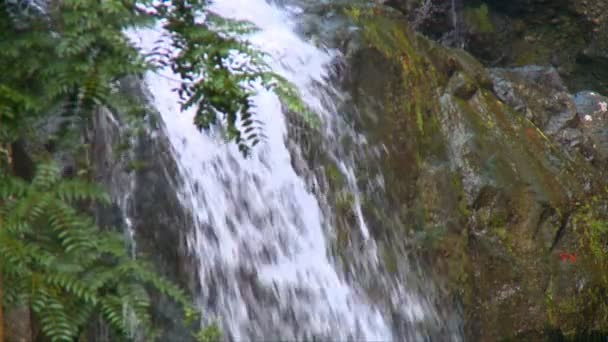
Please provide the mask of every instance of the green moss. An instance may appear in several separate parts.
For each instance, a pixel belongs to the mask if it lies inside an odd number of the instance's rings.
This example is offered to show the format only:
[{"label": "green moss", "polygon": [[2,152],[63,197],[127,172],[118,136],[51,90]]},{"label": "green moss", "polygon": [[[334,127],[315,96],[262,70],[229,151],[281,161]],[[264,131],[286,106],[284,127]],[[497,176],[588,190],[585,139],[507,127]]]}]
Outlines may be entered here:
[{"label": "green moss", "polygon": [[393,248],[388,247],[384,247],[382,250],[382,257],[384,264],[384,266],[386,269],[390,274],[394,274],[398,273],[398,265],[399,259],[395,252]]},{"label": "green moss", "polygon": [[497,213],[492,215],[491,215],[490,219],[488,223],[490,227],[497,228],[504,228],[507,224],[507,220],[506,216],[501,213]]},{"label": "green moss", "polygon": [[[530,211],[530,206],[513,209],[511,199],[521,197],[542,201],[559,208],[547,189],[552,188],[554,192],[563,192],[562,183],[550,178],[556,174],[538,159],[546,158],[548,152],[543,141],[530,141],[525,130],[530,125],[518,120],[522,117],[500,102],[490,90],[491,81],[485,68],[465,51],[445,49],[419,37],[400,24],[396,24],[385,18],[375,18],[365,21],[360,13],[358,19],[363,20],[362,29],[372,52],[367,55],[385,63],[391,74],[385,79],[384,110],[376,135],[392,151],[383,172],[392,200],[405,208],[400,216],[415,232],[412,241],[420,252],[434,259],[446,276],[449,289],[460,296],[469,310],[490,303],[488,297],[499,283],[508,283],[521,272],[539,278],[528,259],[532,253],[523,255],[534,245],[528,243],[527,236],[517,236],[524,231],[515,229],[506,212],[515,211],[514,217],[526,218]],[[471,229],[469,218],[479,213],[471,213],[463,187],[460,170],[433,177],[428,174],[437,171],[444,162],[455,156],[448,155],[444,122],[458,121],[470,138],[467,142],[464,159],[475,175],[492,181],[497,190],[509,200],[505,213],[490,211],[482,220],[475,221],[475,227],[488,230],[488,235],[483,247],[469,245],[468,237]],[[487,7],[482,7],[472,12],[484,33],[495,29],[491,24]],[[478,272],[489,272],[497,267],[504,267],[504,278],[500,272],[494,275],[500,279],[491,284],[484,279],[475,279]],[[382,257],[387,271],[396,272],[398,260],[392,252],[382,250]],[[492,256],[495,261],[473,260],[469,253],[472,248],[483,249],[481,257]],[[488,318],[483,320],[489,325],[500,316],[499,312],[487,310]],[[537,288],[528,284],[541,282],[527,279],[524,285],[532,288],[521,290],[536,294]],[[451,195],[450,199],[441,198],[441,192],[433,189],[442,189]],[[481,287],[481,299],[472,291],[473,286]],[[344,208],[350,203],[347,197],[340,200]],[[519,314],[519,310],[508,306],[505,310]],[[508,299],[505,305],[519,304]],[[412,197],[415,191],[424,193]]]},{"label": "green moss", "polygon": [[336,197],[336,210],[341,213],[346,214],[350,213],[352,209],[354,202],[355,197],[354,196],[350,191],[346,190],[341,190],[343,191],[339,191]]},{"label": "green moss", "polygon": [[415,237],[415,245],[419,248],[427,250],[434,250],[439,248],[447,234],[447,230],[445,226],[441,225],[442,226],[427,227],[420,231],[416,232]]},{"label": "green moss", "polygon": [[483,3],[478,7],[469,7],[465,8],[464,13],[464,18],[468,26],[472,28],[479,33],[491,33],[495,31],[495,28],[490,17],[489,9],[487,4]]},{"label": "green moss", "polygon": [[325,173],[326,179],[327,179],[330,185],[330,186],[333,190],[338,189],[344,186],[345,185],[345,181],[344,176],[340,171],[337,166],[333,163],[329,163],[324,167]]},{"label": "green moss", "polygon": [[461,175],[455,171],[450,174],[451,191],[456,193],[457,205],[457,211],[460,216],[461,223],[466,223],[472,214],[469,208],[465,191],[462,182]]},{"label": "green moss", "polygon": [[501,228],[497,228],[494,230],[498,237],[502,240],[506,240],[508,237],[508,232],[506,228],[504,227],[499,227]]},{"label": "green moss", "polygon": [[423,133],[424,135],[424,119],[422,114],[422,110],[420,105],[416,105],[416,120],[418,128],[422,135]]},{"label": "green moss", "polygon": [[350,226],[345,218],[339,216],[335,228],[335,240],[331,243],[332,249],[332,255],[337,256],[341,261],[345,267],[349,266],[351,261],[348,256],[348,252],[351,241],[351,235]]},{"label": "green moss", "polygon": [[[440,83],[446,82],[445,76],[439,74],[427,56],[421,52],[425,50],[419,47],[429,43],[418,37],[400,22],[386,18],[365,16],[360,14],[355,17],[363,27],[365,39],[379,52],[399,69],[399,78],[391,80],[390,85],[397,98],[387,101],[387,108],[391,108],[396,99],[398,105],[393,115],[400,115],[412,118],[417,132],[411,132],[419,137],[421,142],[419,152],[426,155],[429,149],[422,145],[427,141],[430,145],[437,144],[433,133],[437,131],[437,126],[431,115],[437,112],[437,104],[434,100],[435,92]],[[396,116],[395,124],[403,122]],[[409,131],[404,127],[403,132]],[[409,120],[404,122],[409,124]]]},{"label": "green moss", "polygon": [[470,260],[467,254],[467,243],[468,245],[467,231],[464,230],[458,235],[453,234],[448,236],[442,241],[443,248],[449,257],[444,261],[447,263],[446,267],[448,284],[452,292],[458,294],[466,305],[472,303],[473,299],[473,295],[470,291],[471,288],[469,283],[470,279]]},{"label": "green moss", "polygon": [[529,43],[525,41],[521,41],[514,44],[514,50],[517,51],[514,65],[519,66],[531,65],[535,64],[544,65],[549,64],[549,59],[551,55],[552,50],[550,47],[546,46],[541,43]]},{"label": "green moss", "polygon": [[132,172],[142,170],[148,165],[144,162],[139,160],[134,160],[130,162],[129,162],[127,166],[126,167],[126,171],[128,172]]},{"label": "green moss", "polygon": [[576,244],[565,252],[576,254],[576,262],[571,265],[573,271],[584,274],[585,278],[581,285],[570,284],[571,287],[577,286],[576,290],[565,294],[561,293],[556,285],[548,287],[547,300],[551,300],[548,306],[548,314],[551,319],[551,324],[567,338],[575,338],[575,336],[588,330],[608,331],[608,282],[608,228],[608,214],[605,209],[608,204],[608,194],[600,194],[589,199],[575,211],[572,217],[572,225],[571,229],[575,236]]},{"label": "green moss", "polygon": [[[526,27],[521,33],[525,33],[522,38],[513,42],[512,48],[515,64],[519,66],[536,64],[537,65],[548,65],[557,62],[561,67],[570,66],[575,57],[586,44],[585,36],[580,25],[576,20],[566,17],[562,17],[559,24],[548,24]],[[561,49],[556,49],[557,45]]]},{"label": "green moss", "polygon": [[512,239],[514,238],[510,233],[509,235],[509,231],[506,227],[502,226],[503,227],[494,228],[493,230],[497,237],[500,239],[502,246],[507,253],[512,256],[515,256],[515,253]]}]

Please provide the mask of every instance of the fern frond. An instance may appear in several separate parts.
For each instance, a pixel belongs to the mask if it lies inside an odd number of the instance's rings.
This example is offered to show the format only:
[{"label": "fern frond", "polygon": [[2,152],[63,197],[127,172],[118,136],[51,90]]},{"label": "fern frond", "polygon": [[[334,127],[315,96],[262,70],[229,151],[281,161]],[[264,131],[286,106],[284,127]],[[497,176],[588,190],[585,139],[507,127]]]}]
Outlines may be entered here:
[{"label": "fern frond", "polygon": [[60,175],[61,171],[59,167],[56,163],[46,163],[37,165],[37,170],[34,178],[32,182],[33,188],[37,191],[43,191],[47,190],[52,186],[60,179]]},{"label": "fern frond", "polygon": [[88,200],[97,202],[101,204],[110,204],[111,201],[109,196],[99,185],[75,179],[65,180],[53,188],[54,195],[65,202],[71,202]]},{"label": "fern frond", "polygon": [[43,333],[52,341],[72,341],[93,313],[98,312],[120,336],[130,336],[135,328],[134,324],[140,329],[150,330],[150,299],[146,291],[148,285],[185,307],[191,308],[191,303],[182,290],[153,272],[150,265],[130,258],[120,235],[109,232],[101,232],[92,218],[82,213],[75,205],[84,201],[95,200],[109,203],[109,197],[97,187],[81,180],[66,180],[61,178],[59,167],[51,163],[38,165],[35,176],[30,184],[8,177],[0,188],[4,201],[0,208],[0,220],[3,224],[0,230],[0,268],[10,285],[6,292],[7,303],[28,302],[39,319]]}]

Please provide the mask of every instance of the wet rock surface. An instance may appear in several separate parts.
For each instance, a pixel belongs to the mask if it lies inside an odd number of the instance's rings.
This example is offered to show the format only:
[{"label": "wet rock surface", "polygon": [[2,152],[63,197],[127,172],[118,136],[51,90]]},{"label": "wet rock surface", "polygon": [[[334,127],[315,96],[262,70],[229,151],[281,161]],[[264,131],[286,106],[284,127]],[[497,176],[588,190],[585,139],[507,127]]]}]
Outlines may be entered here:
[{"label": "wet rock surface", "polygon": [[[382,170],[390,205],[397,214],[397,227],[377,232],[378,238],[395,251],[400,240],[415,241],[421,235],[433,241],[420,252],[443,286],[448,303],[452,299],[462,303],[466,338],[475,341],[492,341],[507,337],[523,340],[542,340],[550,337],[549,329],[560,329],[569,318],[554,308],[574,299],[589,286],[592,274],[584,271],[583,261],[577,268],[569,264],[563,253],[577,249],[580,237],[571,218],[577,216],[579,203],[602,185],[603,169],[597,168],[590,157],[601,158],[605,135],[601,112],[604,98],[595,93],[585,92],[572,96],[556,68],[541,66],[489,69],[461,50],[447,49],[414,33],[402,25],[404,20],[387,15],[382,18],[372,17],[363,21],[363,34],[373,47],[359,49],[351,58],[352,77],[346,85],[361,111],[362,126],[370,130],[370,140],[385,147],[382,158]],[[594,326],[594,317],[589,316],[589,327]],[[379,110],[384,114],[373,116]]]},{"label": "wet rock surface", "polygon": [[[521,1],[472,1],[432,0],[426,1],[396,0],[388,3],[406,14],[411,22],[422,21],[424,25],[415,25],[419,31],[431,38],[452,46],[461,46],[488,65],[502,67],[513,67],[531,65],[554,66],[572,90],[590,89],[602,92],[607,87],[608,25],[607,18],[608,2],[604,0],[570,0],[548,1],[539,0]],[[431,8],[431,11],[422,11],[423,8]],[[420,17],[421,12],[430,13]]]},{"label": "wet rock surface", "polygon": [[535,66],[522,67],[509,69],[497,68],[490,70],[494,83],[494,92],[497,97],[529,120],[545,134],[561,144],[562,148],[569,152],[577,152],[583,155],[596,166],[606,161],[608,150],[608,131],[608,98],[596,92],[586,90],[574,94],[570,93],[555,68]]},{"label": "wet rock surface", "polygon": [[603,166],[608,159],[608,98],[595,92],[587,91],[578,92],[574,97],[574,102],[576,106],[578,119],[580,120],[580,128],[585,144],[585,152],[588,158]]},{"label": "wet rock surface", "polygon": [[[149,119],[145,124],[145,129],[138,134],[129,133],[129,123],[121,113],[112,113],[102,108],[95,119],[95,124],[92,130],[92,152],[95,157],[92,161],[97,181],[104,185],[112,199],[114,205],[97,209],[98,224],[103,228],[123,231],[129,244],[125,247],[130,249],[134,257],[151,261],[158,273],[171,280],[193,295],[200,290],[197,272],[196,261],[187,248],[186,237],[191,227],[191,214],[181,204],[176,191],[181,181],[173,155],[163,127],[159,122],[158,114],[150,110]],[[152,318],[162,340],[171,341],[192,341],[191,331],[183,326],[181,310],[177,305],[158,293],[152,293]],[[129,77],[121,83],[121,91],[134,97],[144,104],[148,101],[141,80]],[[90,335],[91,339],[97,341],[112,341],[103,325],[93,322]]]},{"label": "wet rock surface", "polygon": [[495,69],[491,70],[494,83],[494,91],[499,98],[514,109],[521,112],[537,126],[547,133],[552,135],[565,128],[575,119],[576,113],[572,99],[556,70],[551,68],[531,66],[511,69]]}]

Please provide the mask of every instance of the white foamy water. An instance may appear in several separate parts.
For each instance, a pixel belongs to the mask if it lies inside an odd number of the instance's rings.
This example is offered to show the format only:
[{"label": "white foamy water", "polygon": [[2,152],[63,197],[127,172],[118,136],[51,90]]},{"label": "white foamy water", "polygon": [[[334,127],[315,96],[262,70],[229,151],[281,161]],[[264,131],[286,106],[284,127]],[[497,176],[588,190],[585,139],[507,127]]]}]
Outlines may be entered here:
[{"label": "white foamy water", "polygon": [[[168,69],[146,75],[146,80],[154,104],[160,113],[176,155],[184,185],[179,191],[184,205],[192,210],[195,228],[189,240],[190,247],[198,256],[201,288],[201,304],[205,313],[211,312],[221,321],[224,331],[232,340],[301,340],[316,337],[335,340],[393,341],[390,324],[360,290],[343,280],[328,256],[328,244],[318,201],[306,188],[305,184],[292,167],[290,154],[285,144],[286,126],[279,100],[274,94],[261,90],[255,100],[257,117],[265,123],[264,130],[269,139],[256,147],[251,158],[245,160],[235,145],[198,131],[193,124],[193,111],[181,113],[177,95],[173,91],[179,78]],[[294,33],[294,24],[286,12],[262,0],[220,0],[212,4],[213,11],[223,16],[252,22],[261,29],[249,38],[251,42],[270,55],[270,66],[297,86],[306,102],[321,115],[333,115],[325,110],[313,88],[313,82],[326,83],[326,66],[335,56],[330,52],[317,48]],[[132,39],[145,49],[152,49],[161,32],[153,28],[129,34]],[[420,306],[413,304],[408,310],[412,320],[421,320],[424,315]],[[369,235],[359,207],[357,212],[363,236],[367,239]],[[353,175],[344,164],[340,166],[350,179]]]}]

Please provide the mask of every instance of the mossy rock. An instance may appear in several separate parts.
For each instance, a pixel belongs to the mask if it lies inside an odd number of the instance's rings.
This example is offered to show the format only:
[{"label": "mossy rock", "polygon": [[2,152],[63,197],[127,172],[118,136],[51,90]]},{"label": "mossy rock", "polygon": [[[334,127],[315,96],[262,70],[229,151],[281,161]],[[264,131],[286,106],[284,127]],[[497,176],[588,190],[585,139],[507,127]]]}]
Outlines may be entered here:
[{"label": "mossy rock", "polygon": [[[494,83],[486,68],[468,53],[443,47],[411,31],[397,18],[362,15],[358,17],[369,45],[353,55],[353,68],[360,73],[350,85],[356,94],[356,101],[363,112],[381,110],[382,114],[367,126],[372,142],[387,147],[382,167],[390,207],[398,208],[399,221],[404,222],[413,230],[430,235],[439,227],[445,227],[445,232],[433,248],[424,248],[422,252],[441,276],[437,276],[463,304],[467,337],[473,340],[497,340],[510,337],[522,339],[526,336],[546,336],[546,328],[551,325],[546,289],[552,280],[566,281],[573,271],[559,267],[556,245],[573,243],[577,238],[571,231],[568,219],[574,202],[586,194],[586,185],[598,175],[582,158],[567,154],[533,122],[494,94]],[[395,229],[393,235],[405,240],[411,237]],[[381,105],[369,105],[379,98],[384,99]]]}]

